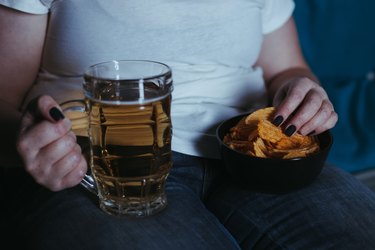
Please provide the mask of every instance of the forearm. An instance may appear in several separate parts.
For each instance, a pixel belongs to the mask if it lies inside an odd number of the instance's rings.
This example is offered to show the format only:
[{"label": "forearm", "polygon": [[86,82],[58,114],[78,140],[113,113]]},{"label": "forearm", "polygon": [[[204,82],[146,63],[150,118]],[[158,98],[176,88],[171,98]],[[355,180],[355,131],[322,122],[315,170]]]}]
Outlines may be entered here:
[{"label": "forearm", "polygon": [[273,122],[282,128],[286,135],[290,136],[297,131],[303,135],[312,134],[318,134],[333,127],[337,121],[337,116],[325,90],[319,84],[318,78],[312,73],[301,51],[293,18],[291,17],[282,27],[264,36],[261,52],[256,65],[263,69],[263,76],[267,85],[269,104],[276,107],[276,111],[273,118]]},{"label": "forearm", "polygon": [[34,15],[4,7],[0,4],[0,59],[0,123],[1,127],[0,160],[0,166],[6,166],[20,163],[15,146],[21,114],[17,109],[22,103],[24,96],[33,84],[37,76],[40,66],[44,43],[48,19],[48,15]]}]

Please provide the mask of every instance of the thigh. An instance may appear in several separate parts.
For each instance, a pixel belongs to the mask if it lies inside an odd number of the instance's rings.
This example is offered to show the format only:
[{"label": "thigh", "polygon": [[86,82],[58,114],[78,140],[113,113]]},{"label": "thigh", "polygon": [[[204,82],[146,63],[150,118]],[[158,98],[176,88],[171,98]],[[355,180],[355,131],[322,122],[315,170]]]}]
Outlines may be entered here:
[{"label": "thigh", "polygon": [[166,185],[168,205],[165,210],[151,217],[138,219],[123,218],[107,215],[98,208],[97,199],[82,188],[77,187],[58,192],[51,192],[37,185],[24,173],[8,173],[8,177],[23,183],[22,188],[10,190],[10,183],[6,185],[7,201],[10,205],[7,212],[8,221],[12,231],[8,231],[9,235],[17,235],[17,242],[21,248],[32,249],[163,249],[239,249],[235,240],[221,224],[216,217],[206,209],[197,195],[188,187],[171,179]]},{"label": "thigh", "polygon": [[169,179],[170,182],[175,182],[180,183],[185,186],[192,190],[201,200],[205,200],[212,187],[214,182],[221,181],[217,177],[221,174],[223,170],[223,166],[221,166],[220,161],[216,160],[198,157],[191,156],[183,154],[177,152],[173,152],[173,167],[170,174]]},{"label": "thigh", "polygon": [[375,247],[375,194],[359,182],[351,175],[331,166],[326,166],[319,178],[311,185],[299,191],[283,195],[262,194],[239,188],[233,183],[224,185],[216,189],[208,199],[207,205],[221,221],[237,240],[243,249],[367,249]]}]

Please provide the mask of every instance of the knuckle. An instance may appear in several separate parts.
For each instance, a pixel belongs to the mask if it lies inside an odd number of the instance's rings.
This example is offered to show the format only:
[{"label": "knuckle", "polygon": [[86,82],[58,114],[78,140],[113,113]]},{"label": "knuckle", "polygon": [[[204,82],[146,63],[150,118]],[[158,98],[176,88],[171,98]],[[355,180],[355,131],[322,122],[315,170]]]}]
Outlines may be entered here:
[{"label": "knuckle", "polygon": [[63,135],[65,132],[65,128],[60,124],[62,123],[56,123],[58,124],[54,124],[53,130],[54,128],[54,133],[58,135]]},{"label": "knuckle", "polygon": [[324,102],[325,97],[323,96],[322,95],[317,89],[313,89],[308,93],[310,93],[310,97],[313,102],[321,104]]},{"label": "knuckle", "polygon": [[25,164],[25,166],[24,166],[26,171],[33,175],[36,175],[37,171],[38,173],[39,165],[35,163],[27,163],[29,164]]},{"label": "knuckle", "polygon": [[290,94],[289,96],[291,99],[298,100],[303,100],[305,95],[303,91],[302,93],[302,91],[298,89],[294,89]]},{"label": "knuckle", "polygon": [[31,148],[30,145],[28,141],[23,139],[24,138],[20,138],[16,143],[16,148],[19,153],[24,153],[29,152]]},{"label": "knuckle", "polygon": [[322,126],[322,131],[328,130],[334,127],[337,121],[334,117],[330,119]]},{"label": "knuckle", "polygon": [[74,150],[73,150],[69,153],[68,158],[70,162],[70,164],[74,165],[74,166],[78,165],[81,159],[82,155],[80,149],[77,149],[77,147],[75,147]]},{"label": "knuckle", "polygon": [[333,110],[333,108],[332,104],[328,99],[324,99],[322,103],[323,108],[326,109]]},{"label": "knuckle", "polygon": [[55,180],[57,181],[52,182],[49,187],[51,191],[55,191],[53,192],[59,191],[63,189],[62,181],[60,180]]},{"label": "knuckle", "polygon": [[279,113],[285,118],[287,117],[294,112],[295,107],[289,102],[284,102],[282,106],[279,107]]},{"label": "knuckle", "polygon": [[324,124],[322,127],[322,131],[325,131],[331,129],[333,126],[328,123]]},{"label": "knuckle", "polygon": [[74,169],[63,179],[65,187],[72,187],[80,183],[83,177],[80,173],[81,173],[81,169],[78,167]]},{"label": "knuckle", "polygon": [[35,178],[37,183],[41,185],[48,186],[49,184],[49,182],[50,180],[44,176],[38,176],[36,177]]},{"label": "knuckle", "polygon": [[319,86],[320,85],[315,85],[317,86],[312,87],[310,91],[315,98],[316,99],[320,101],[320,102],[324,101],[328,101],[329,103],[328,97],[323,87]]},{"label": "knuckle", "polygon": [[74,141],[77,142],[77,138],[76,134],[72,131],[69,131],[68,135],[71,136]]},{"label": "knuckle", "polygon": [[75,147],[77,145],[76,142],[75,138],[70,135],[66,135],[68,136],[65,136],[64,142],[66,147],[71,148]]},{"label": "knuckle", "polygon": [[313,81],[309,78],[305,76],[300,78],[300,82],[306,86],[311,87],[315,85],[315,82]]},{"label": "knuckle", "polygon": [[331,116],[331,119],[332,127],[335,126],[335,125],[338,121],[338,116],[336,112],[333,112]]},{"label": "knuckle", "polygon": [[328,117],[332,115],[333,109],[332,105],[331,104],[328,100],[323,100],[321,107],[321,112],[325,115],[323,116]]},{"label": "knuckle", "polygon": [[81,147],[76,141],[74,145],[74,150],[79,153],[81,153]]},{"label": "knuckle", "polygon": [[68,127],[66,122],[59,122],[55,124],[54,125],[54,129],[56,134],[61,135],[61,136],[65,134],[69,131],[70,127]]},{"label": "knuckle", "polygon": [[315,87],[317,92],[320,93],[326,93],[323,87],[319,85],[315,85],[317,86]]},{"label": "knuckle", "polygon": [[49,187],[50,187],[51,184],[49,183],[51,182],[50,178],[46,173],[40,172],[37,174],[33,175],[34,178],[37,183],[44,186]]},{"label": "knuckle", "polygon": [[44,182],[44,179],[36,176],[33,176],[36,183],[43,186],[48,187],[48,184]]},{"label": "knuckle", "polygon": [[74,152],[70,154],[71,159],[71,163],[75,165],[77,165],[79,163],[81,155],[77,152]]},{"label": "knuckle", "polygon": [[339,118],[338,114],[334,111],[333,111],[332,115],[334,118],[335,124],[337,122]]}]

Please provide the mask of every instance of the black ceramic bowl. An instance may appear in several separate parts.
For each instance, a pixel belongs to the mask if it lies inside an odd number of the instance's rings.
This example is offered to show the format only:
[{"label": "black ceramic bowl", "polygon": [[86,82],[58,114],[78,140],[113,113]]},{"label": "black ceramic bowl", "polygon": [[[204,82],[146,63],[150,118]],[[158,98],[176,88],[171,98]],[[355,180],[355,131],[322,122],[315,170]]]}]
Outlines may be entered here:
[{"label": "black ceramic bowl", "polygon": [[238,123],[242,118],[249,114],[244,114],[232,118],[221,123],[216,130],[216,134],[219,144],[222,159],[226,169],[230,175],[236,182],[244,187],[260,192],[271,193],[285,193],[297,190],[311,184],[321,172],[327,158],[333,142],[333,137],[329,131],[324,132],[317,136],[320,144],[320,151],[312,155],[303,158],[287,159],[264,158],[254,157],[232,149],[223,143],[223,139],[230,129]]}]

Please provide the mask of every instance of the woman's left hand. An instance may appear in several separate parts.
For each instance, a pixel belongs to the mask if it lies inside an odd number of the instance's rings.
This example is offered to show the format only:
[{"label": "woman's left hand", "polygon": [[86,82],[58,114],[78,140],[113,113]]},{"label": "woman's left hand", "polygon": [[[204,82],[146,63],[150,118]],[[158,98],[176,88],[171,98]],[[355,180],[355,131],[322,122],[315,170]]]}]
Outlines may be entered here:
[{"label": "woman's left hand", "polygon": [[319,84],[317,78],[310,69],[305,60],[300,47],[296,27],[292,16],[284,25],[272,32],[265,35],[263,40],[262,47],[256,66],[260,66],[263,70],[263,75],[266,82],[268,94],[272,105],[276,107],[276,113],[273,120],[274,124],[282,127],[285,133],[290,136],[296,132],[306,135],[319,134],[331,128],[336,124],[338,117],[330,100],[326,92]]},{"label": "woman's left hand", "polygon": [[334,127],[338,120],[338,116],[324,89],[316,82],[306,77],[295,77],[282,83],[275,92],[273,100],[273,104],[276,108],[276,113],[273,121],[275,125],[281,125],[285,133],[290,136],[297,131],[303,135],[309,135],[318,134]]}]

